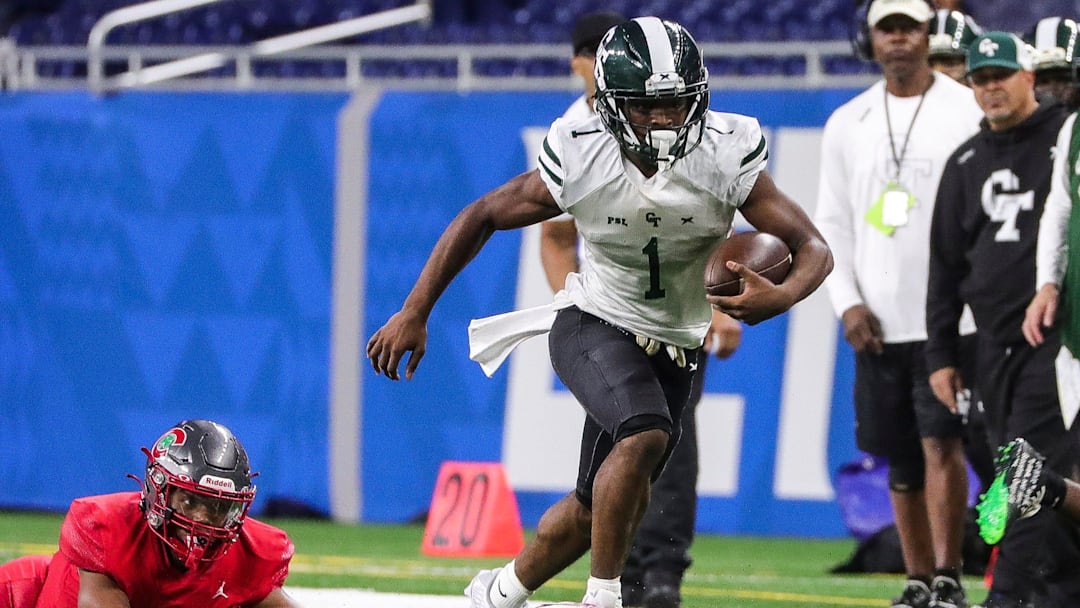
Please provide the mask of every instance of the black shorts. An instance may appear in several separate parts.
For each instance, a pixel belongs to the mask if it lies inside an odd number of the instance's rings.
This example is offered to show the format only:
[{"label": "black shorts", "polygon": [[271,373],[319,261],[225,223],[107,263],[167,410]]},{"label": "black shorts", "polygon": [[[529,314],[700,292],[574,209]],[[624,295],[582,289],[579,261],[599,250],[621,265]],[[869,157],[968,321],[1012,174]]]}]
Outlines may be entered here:
[{"label": "black shorts", "polygon": [[925,341],[885,344],[882,355],[856,353],[855,393],[856,439],[858,447],[865,452],[897,460],[922,459],[921,438],[932,437],[944,438],[963,437],[964,431],[962,418],[952,412],[935,397],[930,386],[924,353]]},{"label": "black shorts", "polygon": [[[587,415],[583,429],[576,494],[584,505],[591,507],[593,483],[600,466],[618,440],[646,430],[661,429],[671,435],[667,451],[653,476],[655,481],[678,439],[682,413],[691,393],[697,365],[678,367],[663,348],[651,357],[636,343],[634,335],[572,306],[559,312],[549,335],[549,350],[553,367],[561,380],[585,410]],[[686,361],[696,362],[701,353],[701,348],[686,350]]]}]

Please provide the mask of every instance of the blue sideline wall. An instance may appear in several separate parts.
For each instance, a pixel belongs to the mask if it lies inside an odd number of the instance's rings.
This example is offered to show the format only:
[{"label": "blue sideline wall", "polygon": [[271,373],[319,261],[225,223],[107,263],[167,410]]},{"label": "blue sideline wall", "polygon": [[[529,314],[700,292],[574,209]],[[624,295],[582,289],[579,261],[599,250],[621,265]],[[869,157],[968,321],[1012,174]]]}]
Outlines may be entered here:
[{"label": "blue sideline wall", "polygon": [[[337,155],[344,95],[139,94],[100,98],[77,94],[10,94],[0,97],[0,345],[0,506],[59,510],[78,495],[135,489],[124,473],[141,473],[140,447],[181,417],[215,417],[237,430],[260,472],[258,503],[283,497],[328,513],[332,505],[328,416],[335,187],[354,170]],[[429,349],[414,382],[391,383],[373,375],[363,360],[357,362],[360,379],[360,504],[354,516],[373,522],[405,522],[425,513],[440,463],[447,460],[504,461],[528,526],[574,482],[580,411],[550,373],[542,338],[529,342],[490,380],[467,357],[466,327],[469,321],[548,298],[536,264],[535,230],[497,235],[445,295],[431,318]],[[711,532],[835,536],[845,534],[830,486],[836,467],[853,457],[850,359],[823,297],[815,297],[789,314],[745,331],[743,347],[731,360],[710,365],[699,419],[703,454],[699,529]],[[364,150],[367,200],[363,250],[362,346],[373,329],[397,309],[441,230],[464,204],[530,166],[531,150],[549,122],[573,100],[569,93],[438,94],[384,93],[364,118],[368,141],[350,142]],[[720,92],[714,94],[712,107],[757,115],[771,137],[771,171],[801,202],[812,203],[820,125],[853,91]]]}]

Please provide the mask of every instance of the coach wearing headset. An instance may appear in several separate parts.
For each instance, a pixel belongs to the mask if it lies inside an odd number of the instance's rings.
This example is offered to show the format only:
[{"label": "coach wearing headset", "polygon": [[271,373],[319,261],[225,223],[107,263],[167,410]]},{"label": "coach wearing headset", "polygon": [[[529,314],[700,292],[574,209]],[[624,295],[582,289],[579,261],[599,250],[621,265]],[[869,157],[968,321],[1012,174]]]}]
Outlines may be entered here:
[{"label": "coach wearing headset", "polygon": [[900,596],[893,600],[893,608],[967,607],[960,580],[962,543],[967,496],[962,417],[937,400],[930,389],[923,350],[927,338],[925,313],[930,225],[939,179],[951,151],[977,131],[981,112],[969,89],[946,76],[937,74],[929,67],[929,23],[935,8],[926,0],[872,0],[860,22],[859,55],[879,64],[884,78],[831,114],[823,133],[820,186],[815,221],[834,253],[836,265],[826,284],[836,314],[842,319],[845,337],[856,353],[855,404],[857,445],[862,451],[888,458],[890,495],[908,580]]}]

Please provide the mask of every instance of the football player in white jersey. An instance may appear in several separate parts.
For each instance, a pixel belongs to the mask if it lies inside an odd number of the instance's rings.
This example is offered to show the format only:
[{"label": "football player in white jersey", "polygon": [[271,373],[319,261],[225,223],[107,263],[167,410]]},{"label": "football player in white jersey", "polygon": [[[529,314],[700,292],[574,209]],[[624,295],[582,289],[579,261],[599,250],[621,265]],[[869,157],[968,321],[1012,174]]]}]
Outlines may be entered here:
[{"label": "football player in white jersey", "polygon": [[[653,482],[649,504],[634,536],[634,543],[622,572],[622,601],[625,606],[639,606],[643,608],[678,608],[681,604],[681,590],[684,574],[691,563],[690,551],[698,509],[698,445],[697,410],[701,397],[706,364],[711,354],[725,360],[737,349],[742,338],[742,324],[714,308],[713,321],[705,337],[705,352],[698,363],[698,377],[684,411],[680,438],[657,481]],[[570,60],[570,69],[582,79],[584,92],[563,114],[563,121],[588,120],[594,116],[593,103],[596,96],[596,50],[607,31],[625,21],[626,17],[617,13],[602,11],[579,16],[570,34],[573,56]],[[581,272],[578,252],[578,230],[571,214],[563,214],[540,224],[540,257],[545,275],[554,294],[563,290],[569,272]]]},{"label": "football player in white jersey", "polygon": [[[661,475],[652,485],[650,502],[640,522],[621,578],[623,602],[626,607],[657,608],[678,608],[681,604],[681,590],[684,573],[692,563],[690,550],[694,537],[697,507],[697,484],[699,476],[699,458],[696,423],[696,409],[703,393],[703,379],[710,354],[722,359],[732,355],[741,341],[742,325],[714,308],[712,322],[705,340],[705,351],[698,362],[698,378],[681,418],[681,437],[672,452]],[[627,19],[620,14],[608,11],[583,14],[576,21],[571,33],[572,51],[571,70],[582,79],[584,93],[561,115],[564,121],[586,120],[594,115],[596,52],[604,33]],[[565,213],[541,224],[540,258],[549,285],[555,294],[563,289],[567,274],[580,271],[588,258],[579,257],[579,238],[573,217]]]},{"label": "football player in white jersey", "polygon": [[[767,146],[756,119],[708,110],[708,77],[697,43],[680,24],[643,16],[611,28],[597,49],[597,117],[581,122],[554,121],[542,147],[538,169],[519,175],[465,207],[440,238],[403,306],[371,337],[366,351],[376,372],[397,381],[402,357],[410,352],[404,376],[411,379],[426,349],[426,321],[438,297],[495,230],[513,229],[543,221],[564,211],[573,215],[592,261],[579,273],[571,273],[540,328],[532,311],[518,328],[511,322],[493,344],[516,344],[514,338],[547,329],[553,368],[588,414],[583,433],[577,488],[546,511],[534,537],[506,567],[479,572],[466,590],[473,608],[522,608],[531,593],[591,549],[591,563],[584,604],[601,608],[621,608],[620,577],[633,534],[649,500],[650,482],[658,474],[678,436],[681,414],[694,382],[697,358],[711,317],[709,303],[751,325],[781,314],[814,291],[832,269],[831,252],[803,210],[777,188],[766,170]],[[728,235],[737,209],[752,226],[783,239],[794,254],[791,272],[778,286],[737,263],[728,266],[745,280],[744,292],[734,297],[705,296],[702,272],[711,249]],[[481,366],[506,355],[482,350]],[[482,336],[471,334],[474,350]]]}]

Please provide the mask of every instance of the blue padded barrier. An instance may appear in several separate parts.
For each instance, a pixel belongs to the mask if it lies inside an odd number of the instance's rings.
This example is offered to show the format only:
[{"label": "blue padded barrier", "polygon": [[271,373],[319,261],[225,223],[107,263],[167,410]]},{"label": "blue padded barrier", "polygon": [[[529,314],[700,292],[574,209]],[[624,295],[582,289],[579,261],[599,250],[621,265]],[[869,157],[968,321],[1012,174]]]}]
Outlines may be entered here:
[{"label": "blue padded barrier", "polygon": [[[0,96],[0,288],[0,429],[0,505],[61,509],[75,496],[133,488],[123,475],[143,467],[138,448],[181,416],[218,418],[238,431],[260,472],[258,508],[272,497],[289,498],[323,511],[328,507],[327,436],[329,289],[338,119],[345,95],[203,94],[132,93],[115,97],[42,93]],[[522,129],[544,126],[574,98],[569,93],[394,93],[384,94],[366,123],[370,131],[365,291],[361,340],[398,308],[437,236],[461,206],[527,167]],[[512,309],[522,255],[520,234],[499,233],[448,290],[431,317],[429,348],[419,374],[413,382],[389,383],[362,367],[362,443],[363,517],[370,522],[405,522],[426,511],[439,464],[445,460],[499,460],[504,453],[508,379],[504,369],[488,380],[468,358],[465,327],[471,318]],[[740,395],[746,406],[736,461],[737,483],[731,495],[703,495],[698,528],[709,532],[838,536],[846,534],[833,501],[780,498],[773,491],[788,317],[746,329],[744,348],[730,360],[708,368],[706,393]],[[814,152],[785,150],[784,130],[811,131],[855,91],[715,91],[712,106],[757,115],[769,132],[773,163]],[[850,354],[840,341],[827,404],[828,434],[816,448],[832,470],[853,457]],[[530,526],[553,497],[545,491],[518,492],[525,524]],[[556,473],[572,481],[572,469]]]}]

